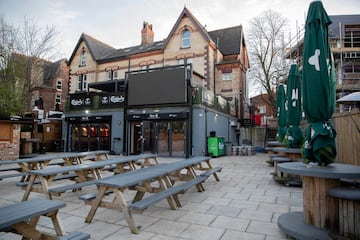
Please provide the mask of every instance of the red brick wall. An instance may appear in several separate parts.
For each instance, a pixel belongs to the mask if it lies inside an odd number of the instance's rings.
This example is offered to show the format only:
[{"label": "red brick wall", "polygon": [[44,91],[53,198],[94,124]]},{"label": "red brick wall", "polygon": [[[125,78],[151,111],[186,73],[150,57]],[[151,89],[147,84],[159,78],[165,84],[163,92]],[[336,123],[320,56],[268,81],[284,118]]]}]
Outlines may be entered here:
[{"label": "red brick wall", "polygon": [[20,134],[21,126],[18,124],[13,124],[13,140],[12,142],[4,141],[0,141],[0,160],[14,160],[19,158],[20,146]]}]

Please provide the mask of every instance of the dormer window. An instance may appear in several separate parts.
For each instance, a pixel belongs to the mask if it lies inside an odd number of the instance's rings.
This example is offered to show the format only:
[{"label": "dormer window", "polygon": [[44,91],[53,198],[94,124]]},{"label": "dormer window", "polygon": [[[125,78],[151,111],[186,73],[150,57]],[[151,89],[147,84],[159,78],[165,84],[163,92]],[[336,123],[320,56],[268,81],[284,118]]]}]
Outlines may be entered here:
[{"label": "dormer window", "polygon": [[86,51],[84,46],[82,49],[82,51],[80,57],[80,62],[79,66],[86,66]]},{"label": "dormer window", "polygon": [[181,38],[182,36],[181,41],[181,48],[189,48],[190,46],[190,31],[188,30],[184,30],[182,33]]}]

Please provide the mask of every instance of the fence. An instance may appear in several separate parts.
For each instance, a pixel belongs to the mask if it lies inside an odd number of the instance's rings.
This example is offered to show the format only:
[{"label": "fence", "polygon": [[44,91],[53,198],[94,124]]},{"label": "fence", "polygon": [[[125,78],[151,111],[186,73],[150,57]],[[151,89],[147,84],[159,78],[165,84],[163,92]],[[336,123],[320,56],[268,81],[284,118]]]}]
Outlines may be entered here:
[{"label": "fence", "polygon": [[333,115],[333,122],[335,126],[337,133],[336,141],[337,151],[337,162],[343,163],[347,164],[360,165],[360,109],[356,109],[348,112],[337,113]]}]

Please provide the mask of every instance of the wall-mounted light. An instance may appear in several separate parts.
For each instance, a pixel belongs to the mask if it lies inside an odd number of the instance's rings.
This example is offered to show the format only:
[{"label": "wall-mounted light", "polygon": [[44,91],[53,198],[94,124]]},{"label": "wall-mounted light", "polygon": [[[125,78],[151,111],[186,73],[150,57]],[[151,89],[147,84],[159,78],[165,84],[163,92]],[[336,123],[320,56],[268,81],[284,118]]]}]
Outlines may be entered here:
[{"label": "wall-mounted light", "polygon": [[89,114],[89,110],[85,110],[85,114]]}]

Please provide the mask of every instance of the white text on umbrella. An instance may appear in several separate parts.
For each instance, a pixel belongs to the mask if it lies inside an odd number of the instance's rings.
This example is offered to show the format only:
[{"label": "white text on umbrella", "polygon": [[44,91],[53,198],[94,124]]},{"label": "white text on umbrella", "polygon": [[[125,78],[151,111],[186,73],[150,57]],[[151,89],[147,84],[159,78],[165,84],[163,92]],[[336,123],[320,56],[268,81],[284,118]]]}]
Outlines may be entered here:
[{"label": "white text on umbrella", "polygon": [[308,59],[308,63],[311,65],[314,65],[315,66],[315,70],[320,71],[319,58],[320,54],[320,50],[318,49],[316,49],[314,55],[312,56]]}]

